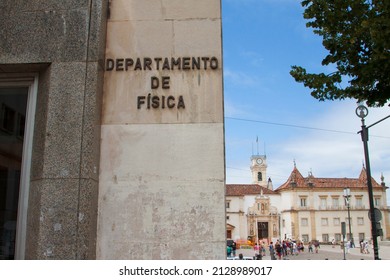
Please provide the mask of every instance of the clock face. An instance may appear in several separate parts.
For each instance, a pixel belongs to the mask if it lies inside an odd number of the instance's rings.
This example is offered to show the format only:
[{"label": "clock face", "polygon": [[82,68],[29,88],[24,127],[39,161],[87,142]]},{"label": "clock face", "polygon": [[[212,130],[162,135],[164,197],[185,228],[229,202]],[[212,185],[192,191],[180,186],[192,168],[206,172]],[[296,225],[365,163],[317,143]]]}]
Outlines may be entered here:
[{"label": "clock face", "polygon": [[255,161],[259,164],[262,164],[263,162],[264,161],[260,158]]}]

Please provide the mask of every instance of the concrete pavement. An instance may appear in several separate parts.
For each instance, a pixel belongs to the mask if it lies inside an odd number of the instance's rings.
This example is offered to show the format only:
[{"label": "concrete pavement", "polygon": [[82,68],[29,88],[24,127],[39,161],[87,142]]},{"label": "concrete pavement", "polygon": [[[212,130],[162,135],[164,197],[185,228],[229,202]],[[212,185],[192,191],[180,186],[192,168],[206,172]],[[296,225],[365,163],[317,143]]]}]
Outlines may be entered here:
[{"label": "concrete pavement", "polygon": [[[289,255],[284,258],[287,260],[344,260],[344,255],[343,251],[340,247],[340,245],[336,245],[333,249],[332,245],[321,245],[318,253],[309,253],[306,246],[304,253],[303,252],[298,255]],[[374,255],[372,247],[370,247],[369,254],[364,254],[360,253],[360,247],[350,249],[348,253],[345,254],[345,260],[374,260]],[[378,255],[380,259],[385,260],[390,260],[390,242],[381,242],[379,245],[379,250]],[[245,256],[249,257],[253,257],[255,254],[254,250],[250,249],[237,249],[237,257],[240,252]],[[269,254],[269,250],[266,251],[266,256],[263,257],[263,260],[272,260]]]}]

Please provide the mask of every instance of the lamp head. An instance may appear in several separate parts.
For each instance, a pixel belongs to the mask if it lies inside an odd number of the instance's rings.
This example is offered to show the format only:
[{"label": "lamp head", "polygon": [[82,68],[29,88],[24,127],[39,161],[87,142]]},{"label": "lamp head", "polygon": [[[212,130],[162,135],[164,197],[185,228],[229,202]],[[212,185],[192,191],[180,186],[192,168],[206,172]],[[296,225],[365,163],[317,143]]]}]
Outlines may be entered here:
[{"label": "lamp head", "polygon": [[355,111],[356,115],[362,119],[363,119],[368,115],[368,111],[367,107],[363,105],[359,105],[356,109]]}]

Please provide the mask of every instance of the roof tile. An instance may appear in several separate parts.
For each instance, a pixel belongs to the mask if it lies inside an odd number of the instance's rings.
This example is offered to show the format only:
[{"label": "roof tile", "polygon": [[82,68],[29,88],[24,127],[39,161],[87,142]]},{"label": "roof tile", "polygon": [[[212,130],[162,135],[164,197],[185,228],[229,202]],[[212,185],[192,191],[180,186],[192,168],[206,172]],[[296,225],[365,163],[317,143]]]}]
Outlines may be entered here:
[{"label": "roof tile", "polygon": [[261,193],[261,189],[263,190],[263,194],[277,194],[272,190],[270,190],[257,184],[227,184],[226,187],[226,196],[235,196],[254,195],[258,195]]},{"label": "roof tile", "polygon": [[[277,192],[293,187],[296,188],[306,188],[310,187],[317,188],[343,188],[347,187],[352,188],[367,188],[367,179],[366,170],[363,168],[358,178],[317,178],[312,175],[304,178],[295,166],[293,170],[287,181],[275,190]],[[383,187],[379,184],[372,178],[372,184],[373,188]]]}]

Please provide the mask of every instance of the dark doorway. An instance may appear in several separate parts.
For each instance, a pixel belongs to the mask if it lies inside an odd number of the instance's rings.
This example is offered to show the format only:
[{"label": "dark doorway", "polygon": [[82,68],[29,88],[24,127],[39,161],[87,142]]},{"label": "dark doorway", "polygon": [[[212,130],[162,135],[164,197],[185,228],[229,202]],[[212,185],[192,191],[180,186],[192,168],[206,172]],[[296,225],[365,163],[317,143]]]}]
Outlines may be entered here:
[{"label": "dark doorway", "polygon": [[258,233],[259,239],[267,239],[269,237],[268,232],[268,222],[258,222]]}]

